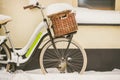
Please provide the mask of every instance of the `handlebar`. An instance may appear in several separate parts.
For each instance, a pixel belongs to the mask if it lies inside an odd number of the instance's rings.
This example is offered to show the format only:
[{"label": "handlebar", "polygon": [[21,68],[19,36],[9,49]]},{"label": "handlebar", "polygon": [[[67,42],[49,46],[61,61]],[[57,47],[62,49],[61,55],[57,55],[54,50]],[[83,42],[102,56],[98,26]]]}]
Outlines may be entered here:
[{"label": "handlebar", "polygon": [[31,9],[35,8],[39,8],[39,3],[37,1],[36,4],[33,5],[33,4],[22,7],[25,9],[29,9],[27,8]]},{"label": "handlebar", "polygon": [[35,5],[31,4],[33,5],[29,5],[22,7],[25,9],[29,9],[27,8],[31,9],[36,8],[40,9],[42,14],[43,18],[45,18],[43,10],[44,9],[46,8],[40,5],[39,5],[38,1]]},{"label": "handlebar", "polygon": [[32,9],[36,7],[33,5],[29,5],[22,7],[25,9],[29,9],[27,8]]},{"label": "handlebar", "polygon": [[23,7],[25,9],[29,9],[27,8],[31,9],[36,8],[41,9],[45,9],[45,7],[39,5],[38,1],[35,5],[31,4],[32,5],[28,5]]}]

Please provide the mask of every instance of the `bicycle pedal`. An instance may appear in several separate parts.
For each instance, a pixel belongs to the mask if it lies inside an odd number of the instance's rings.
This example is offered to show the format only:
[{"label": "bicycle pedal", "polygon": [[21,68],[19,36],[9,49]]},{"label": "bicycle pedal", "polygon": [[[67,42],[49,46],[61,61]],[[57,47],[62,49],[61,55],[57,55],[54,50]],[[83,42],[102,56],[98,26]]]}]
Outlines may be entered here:
[{"label": "bicycle pedal", "polygon": [[9,62],[6,67],[7,72],[10,72],[11,73],[16,71],[16,63],[12,62]]}]

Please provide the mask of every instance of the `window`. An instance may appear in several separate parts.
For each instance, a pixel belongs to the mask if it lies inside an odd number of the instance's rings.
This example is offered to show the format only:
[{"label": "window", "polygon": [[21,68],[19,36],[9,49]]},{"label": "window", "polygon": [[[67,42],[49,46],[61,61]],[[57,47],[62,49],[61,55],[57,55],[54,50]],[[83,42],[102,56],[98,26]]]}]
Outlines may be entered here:
[{"label": "window", "polygon": [[115,0],[78,0],[78,6],[81,7],[85,7],[95,9],[108,10],[114,10],[115,8]]}]

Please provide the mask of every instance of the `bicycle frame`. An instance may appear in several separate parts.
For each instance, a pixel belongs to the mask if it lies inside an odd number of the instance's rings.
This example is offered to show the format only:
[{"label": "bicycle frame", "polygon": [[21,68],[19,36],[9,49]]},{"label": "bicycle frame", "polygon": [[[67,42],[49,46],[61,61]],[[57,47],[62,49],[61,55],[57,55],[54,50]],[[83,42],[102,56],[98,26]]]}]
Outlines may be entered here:
[{"label": "bicycle frame", "polygon": [[[43,21],[39,24],[33,33],[28,42],[22,49],[18,50],[15,49],[10,37],[9,32],[8,30],[7,32],[7,29],[5,25],[2,26],[4,27],[7,38],[10,43],[12,49],[11,54],[11,59],[6,62],[6,63],[1,61],[0,62],[1,63],[7,64],[8,63],[16,63],[17,65],[18,66],[23,63],[27,62],[30,58],[37,47],[37,45],[38,47],[43,39],[41,39],[45,37],[48,32],[50,39],[52,39],[52,34],[51,34],[47,20],[44,15],[43,10],[44,9],[40,6],[37,6],[40,4],[36,3],[36,6],[31,5],[27,7],[37,8],[40,9],[43,17]],[[44,27],[46,27],[47,31],[46,29],[46,32],[42,33],[44,32],[41,32],[41,29]],[[24,8],[25,10],[25,7]]]},{"label": "bicycle frame", "polygon": [[[14,56],[14,54],[12,55],[13,57],[12,60],[14,60],[15,61],[15,63],[20,63],[21,64],[21,63],[24,63],[28,61],[32,54],[35,49],[42,38],[48,32],[45,32],[43,33],[41,32],[41,30],[44,26],[47,27],[46,23],[44,21],[39,24],[38,27],[36,28],[29,41],[28,41],[28,43],[25,45],[25,47],[22,48],[21,50],[15,50],[14,52],[21,56],[20,57],[17,56]],[[25,59],[22,59],[23,54],[25,56]],[[20,58],[18,59],[18,58]],[[18,61],[19,60],[19,61]]]},{"label": "bicycle frame", "polygon": [[[43,33],[42,31],[41,33],[41,29],[44,27],[48,28],[48,24],[47,26],[46,21],[42,21],[36,28],[29,40],[28,42],[22,49],[18,50],[15,49],[12,42],[11,41],[9,34],[10,33],[6,33],[7,35],[8,41],[9,39],[11,46],[12,44],[11,48],[12,46],[11,59],[12,60],[8,60],[8,63],[11,62],[17,63],[18,67],[20,63],[21,64],[27,62],[29,60],[37,46],[40,42],[42,39],[42,37],[43,39],[45,35],[46,37],[47,31]],[[7,29],[4,30],[7,32]],[[3,63],[1,60],[0,63]],[[24,55],[25,58],[23,58]],[[4,27],[5,29],[5,26]]]}]

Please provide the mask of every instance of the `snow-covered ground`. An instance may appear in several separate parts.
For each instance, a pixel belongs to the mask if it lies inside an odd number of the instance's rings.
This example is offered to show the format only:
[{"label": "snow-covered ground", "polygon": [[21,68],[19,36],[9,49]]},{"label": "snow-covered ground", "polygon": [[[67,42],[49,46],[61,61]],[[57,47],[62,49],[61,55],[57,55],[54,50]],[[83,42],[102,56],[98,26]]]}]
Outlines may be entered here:
[{"label": "snow-covered ground", "polygon": [[0,80],[120,80],[120,71],[119,69],[115,69],[111,71],[103,72],[87,71],[82,74],[82,75],[75,73],[71,73],[67,74],[67,73],[60,74],[56,73],[58,74],[53,73],[49,74],[44,74],[46,75],[41,74],[40,69],[29,71],[25,71],[19,70],[14,73],[11,73],[5,72],[5,69],[1,70],[0,71]]}]

